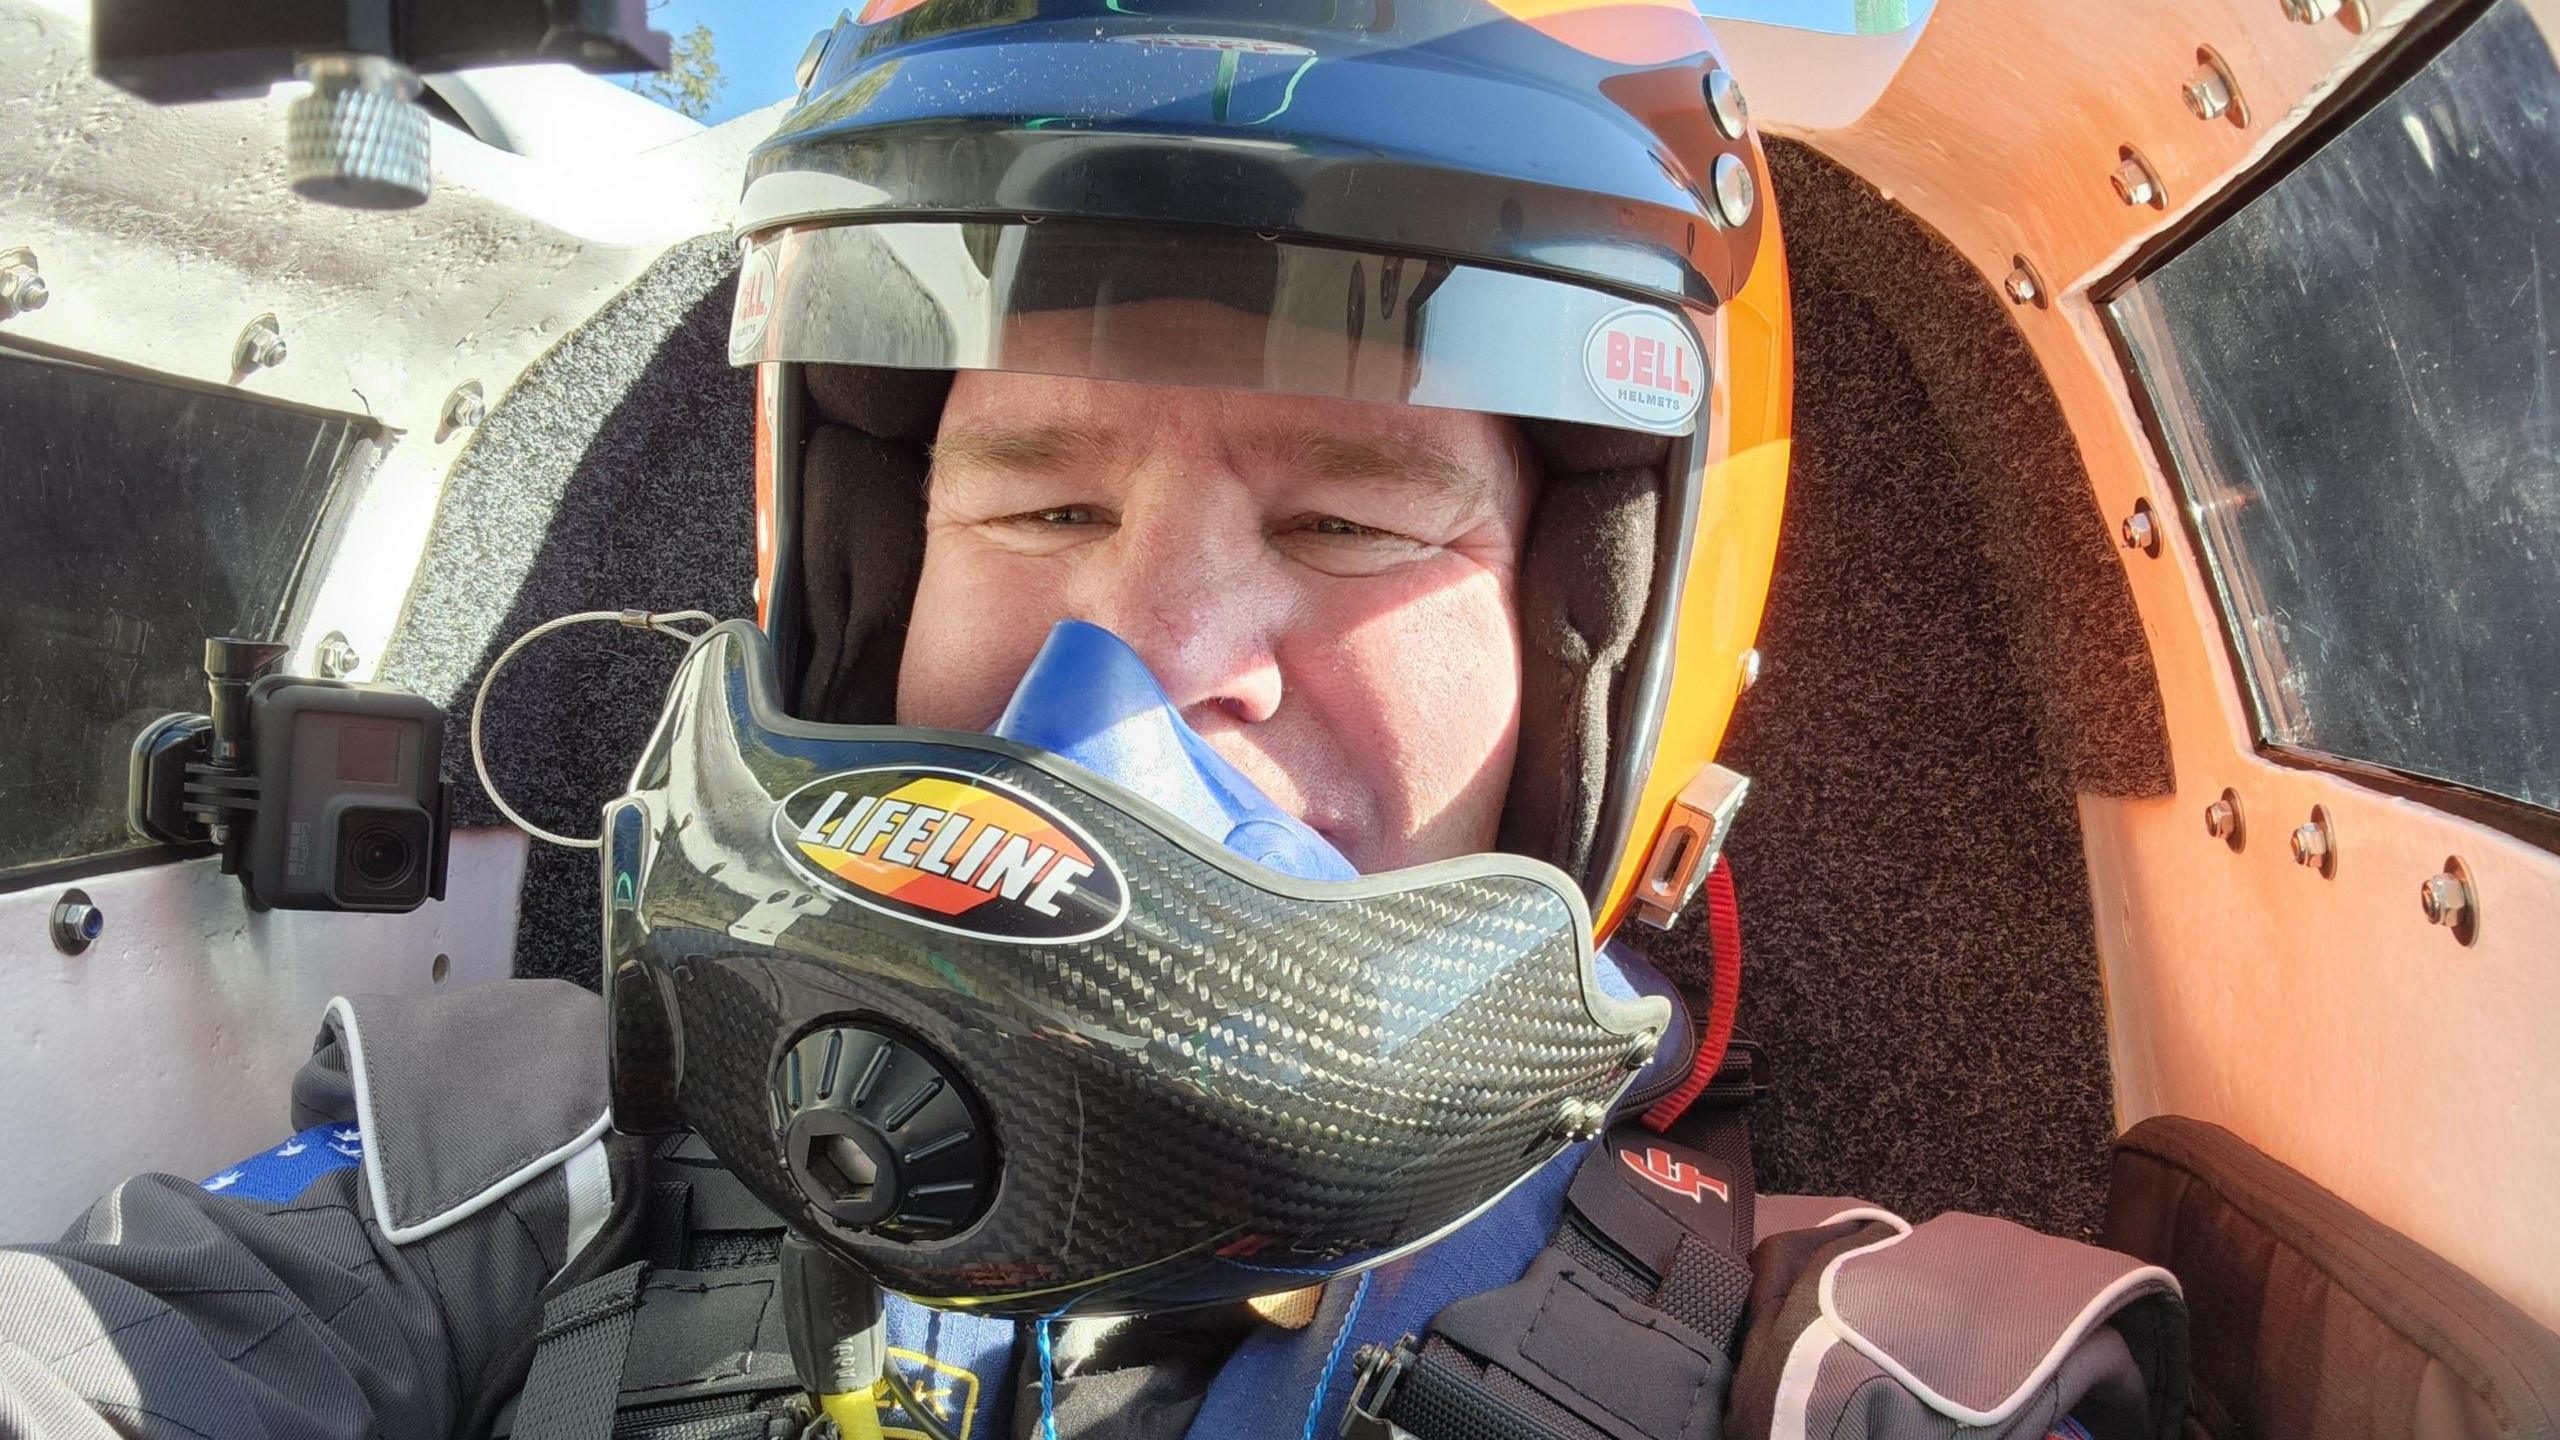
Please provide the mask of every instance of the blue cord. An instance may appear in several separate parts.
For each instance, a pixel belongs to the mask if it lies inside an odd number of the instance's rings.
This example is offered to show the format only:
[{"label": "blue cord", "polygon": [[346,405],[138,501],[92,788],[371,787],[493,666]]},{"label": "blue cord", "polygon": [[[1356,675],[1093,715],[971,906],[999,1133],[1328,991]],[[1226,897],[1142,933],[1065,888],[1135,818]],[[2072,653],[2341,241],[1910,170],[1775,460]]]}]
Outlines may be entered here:
[{"label": "blue cord", "polygon": [[1329,1388],[1370,1287],[1375,1271],[1363,1271],[1339,1332],[1331,1348],[1306,1414],[1301,1440],[1314,1440]]},{"label": "blue cord", "polygon": [[1055,1393],[1050,1316],[1036,1320],[1036,1345],[1040,1366],[1041,1404],[1041,1423],[1043,1440],[1057,1440],[1054,1411]]}]

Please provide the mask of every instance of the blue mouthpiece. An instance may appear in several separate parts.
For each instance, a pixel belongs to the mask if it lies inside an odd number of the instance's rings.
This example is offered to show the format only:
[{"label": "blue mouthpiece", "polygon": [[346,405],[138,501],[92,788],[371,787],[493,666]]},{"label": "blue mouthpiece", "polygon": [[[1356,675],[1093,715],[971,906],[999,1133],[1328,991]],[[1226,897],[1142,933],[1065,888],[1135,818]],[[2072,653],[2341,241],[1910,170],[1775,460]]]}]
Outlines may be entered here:
[{"label": "blue mouthpiece", "polygon": [[1214,752],[1187,724],[1137,653],[1108,629],[1070,618],[1056,623],[991,732],[998,737],[1052,751],[1143,796],[1248,860],[1303,879],[1349,879],[1359,873],[1325,839],[1268,800],[1250,780]]}]

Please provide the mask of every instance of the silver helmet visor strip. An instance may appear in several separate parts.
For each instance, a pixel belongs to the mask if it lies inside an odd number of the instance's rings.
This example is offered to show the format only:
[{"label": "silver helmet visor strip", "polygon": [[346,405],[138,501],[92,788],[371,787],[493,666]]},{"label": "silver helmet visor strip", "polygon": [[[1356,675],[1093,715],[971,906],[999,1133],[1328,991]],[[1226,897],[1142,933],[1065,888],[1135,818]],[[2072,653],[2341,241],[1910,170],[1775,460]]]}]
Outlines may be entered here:
[{"label": "silver helmet visor strip", "polygon": [[762,633],[731,621],[690,654],[628,794],[608,808],[603,872],[617,1121],[629,1129],[693,1126],[764,1199],[898,1291],[932,1301],[1024,1314],[1133,1312],[1228,1301],[1375,1264],[1444,1233],[1598,1126],[1670,1020],[1662,998],[1612,996],[1598,981],[1582,897],[1565,875],[1537,862],[1491,854],[1342,882],[1299,881],[1241,860],[1138,797],[1059,758],[987,737],[907,728],[819,726],[783,717]]},{"label": "silver helmet visor strip", "polygon": [[1695,429],[1710,388],[1709,359],[1690,320],[1678,311],[1555,280],[1452,262],[1214,233],[1144,232],[1087,222],[810,225],[769,232],[748,241],[730,340],[732,363],[790,362],[1013,371],[1450,408],[1678,435]]}]

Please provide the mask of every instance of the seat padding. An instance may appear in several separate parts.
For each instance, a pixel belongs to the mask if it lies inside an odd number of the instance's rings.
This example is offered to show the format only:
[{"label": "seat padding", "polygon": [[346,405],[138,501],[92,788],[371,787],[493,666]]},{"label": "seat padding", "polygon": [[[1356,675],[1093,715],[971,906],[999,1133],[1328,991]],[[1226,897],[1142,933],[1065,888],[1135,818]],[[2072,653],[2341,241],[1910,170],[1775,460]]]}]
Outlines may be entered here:
[{"label": "seat padding", "polygon": [[2169,1269],[2183,1285],[2192,1320],[2194,1402],[2188,1433],[2210,1440],[2552,1440],[2560,1435],[2560,1338],[2469,1275],[2220,1127],[2182,1117],[2157,1117],[2135,1126],[2115,1146],[2104,1244]]}]

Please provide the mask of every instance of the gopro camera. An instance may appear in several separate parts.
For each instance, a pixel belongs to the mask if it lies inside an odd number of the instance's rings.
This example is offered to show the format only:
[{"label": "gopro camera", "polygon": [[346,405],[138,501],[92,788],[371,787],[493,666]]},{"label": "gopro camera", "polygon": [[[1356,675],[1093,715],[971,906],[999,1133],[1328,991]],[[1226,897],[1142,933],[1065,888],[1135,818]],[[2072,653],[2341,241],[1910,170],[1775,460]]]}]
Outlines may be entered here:
[{"label": "gopro camera", "polygon": [[448,794],[440,771],[445,719],[441,707],[404,689],[268,673],[286,651],[265,641],[209,640],[206,662],[212,714],[167,716],[145,731],[135,748],[132,772],[134,827],[143,834],[179,844],[211,842],[220,848],[225,872],[238,874],[253,903],[262,908],[404,913],[443,896],[449,856]]}]

